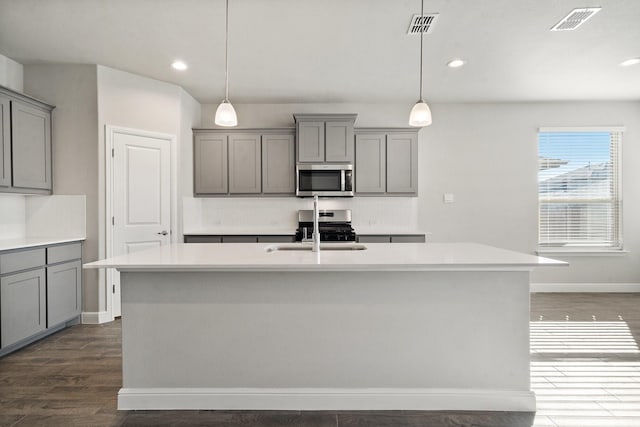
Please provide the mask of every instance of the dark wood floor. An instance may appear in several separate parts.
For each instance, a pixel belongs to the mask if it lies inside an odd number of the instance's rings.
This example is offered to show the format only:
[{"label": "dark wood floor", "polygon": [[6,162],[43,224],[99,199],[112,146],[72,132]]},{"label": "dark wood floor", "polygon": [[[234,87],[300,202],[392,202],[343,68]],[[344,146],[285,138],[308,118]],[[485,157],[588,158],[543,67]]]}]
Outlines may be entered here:
[{"label": "dark wood floor", "polygon": [[640,294],[534,294],[532,298],[532,386],[538,396],[538,413],[526,413],[447,411],[324,412],[236,411],[116,411],[116,395],[121,383],[120,322],[102,325],[77,325],[31,345],[0,360],[0,426],[306,426],[310,427],[437,426],[499,427],[540,426],[640,426],[640,356],[637,343],[640,339]]}]

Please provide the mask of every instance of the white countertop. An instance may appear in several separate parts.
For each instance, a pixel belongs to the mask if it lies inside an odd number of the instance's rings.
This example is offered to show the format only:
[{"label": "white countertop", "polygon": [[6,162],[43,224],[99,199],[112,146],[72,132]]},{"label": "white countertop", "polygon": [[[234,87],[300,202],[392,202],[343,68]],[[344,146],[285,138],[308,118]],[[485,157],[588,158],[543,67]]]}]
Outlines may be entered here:
[{"label": "white countertop", "polygon": [[[268,244],[264,243],[212,244],[171,244],[169,245],[86,264],[84,268],[116,268],[122,271],[357,271],[486,270],[504,271],[517,270],[529,270],[534,267],[569,265],[564,262],[473,243],[407,243],[402,245],[385,243],[365,244],[367,250],[327,250],[316,253],[309,251],[267,251],[270,248],[303,244]],[[333,245],[349,245],[344,242]]]},{"label": "white countertop", "polygon": [[83,241],[87,238],[78,236],[76,237],[29,237],[13,239],[0,239],[0,251],[10,250],[33,247],[51,245],[79,241]]}]

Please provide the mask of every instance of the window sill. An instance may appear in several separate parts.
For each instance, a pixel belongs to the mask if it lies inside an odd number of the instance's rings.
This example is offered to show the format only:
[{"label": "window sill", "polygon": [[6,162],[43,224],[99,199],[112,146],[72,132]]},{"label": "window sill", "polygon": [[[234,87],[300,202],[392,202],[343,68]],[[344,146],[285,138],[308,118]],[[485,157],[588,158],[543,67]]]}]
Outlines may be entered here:
[{"label": "window sill", "polygon": [[610,249],[588,248],[538,248],[536,251],[537,255],[546,256],[550,255],[563,256],[623,256],[629,254],[631,251],[620,249]]}]

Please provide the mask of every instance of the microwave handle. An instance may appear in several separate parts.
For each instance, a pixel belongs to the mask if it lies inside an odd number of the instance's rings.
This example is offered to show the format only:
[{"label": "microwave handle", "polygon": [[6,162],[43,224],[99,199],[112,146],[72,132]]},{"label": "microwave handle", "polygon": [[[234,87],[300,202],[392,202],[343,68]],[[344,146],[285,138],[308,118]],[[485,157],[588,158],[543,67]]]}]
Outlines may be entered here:
[{"label": "microwave handle", "polygon": [[353,191],[353,171],[351,170],[345,170],[343,174],[342,175],[342,191],[346,191],[348,192]]}]

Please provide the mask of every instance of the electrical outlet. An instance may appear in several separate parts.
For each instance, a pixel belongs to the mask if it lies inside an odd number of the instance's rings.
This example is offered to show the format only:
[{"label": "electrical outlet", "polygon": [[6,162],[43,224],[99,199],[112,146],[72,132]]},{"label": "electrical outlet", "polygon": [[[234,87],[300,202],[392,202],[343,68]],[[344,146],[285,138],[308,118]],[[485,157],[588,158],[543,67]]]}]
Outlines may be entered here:
[{"label": "electrical outlet", "polygon": [[444,193],[443,198],[443,202],[446,203],[453,203],[455,202],[455,198],[453,193]]}]

